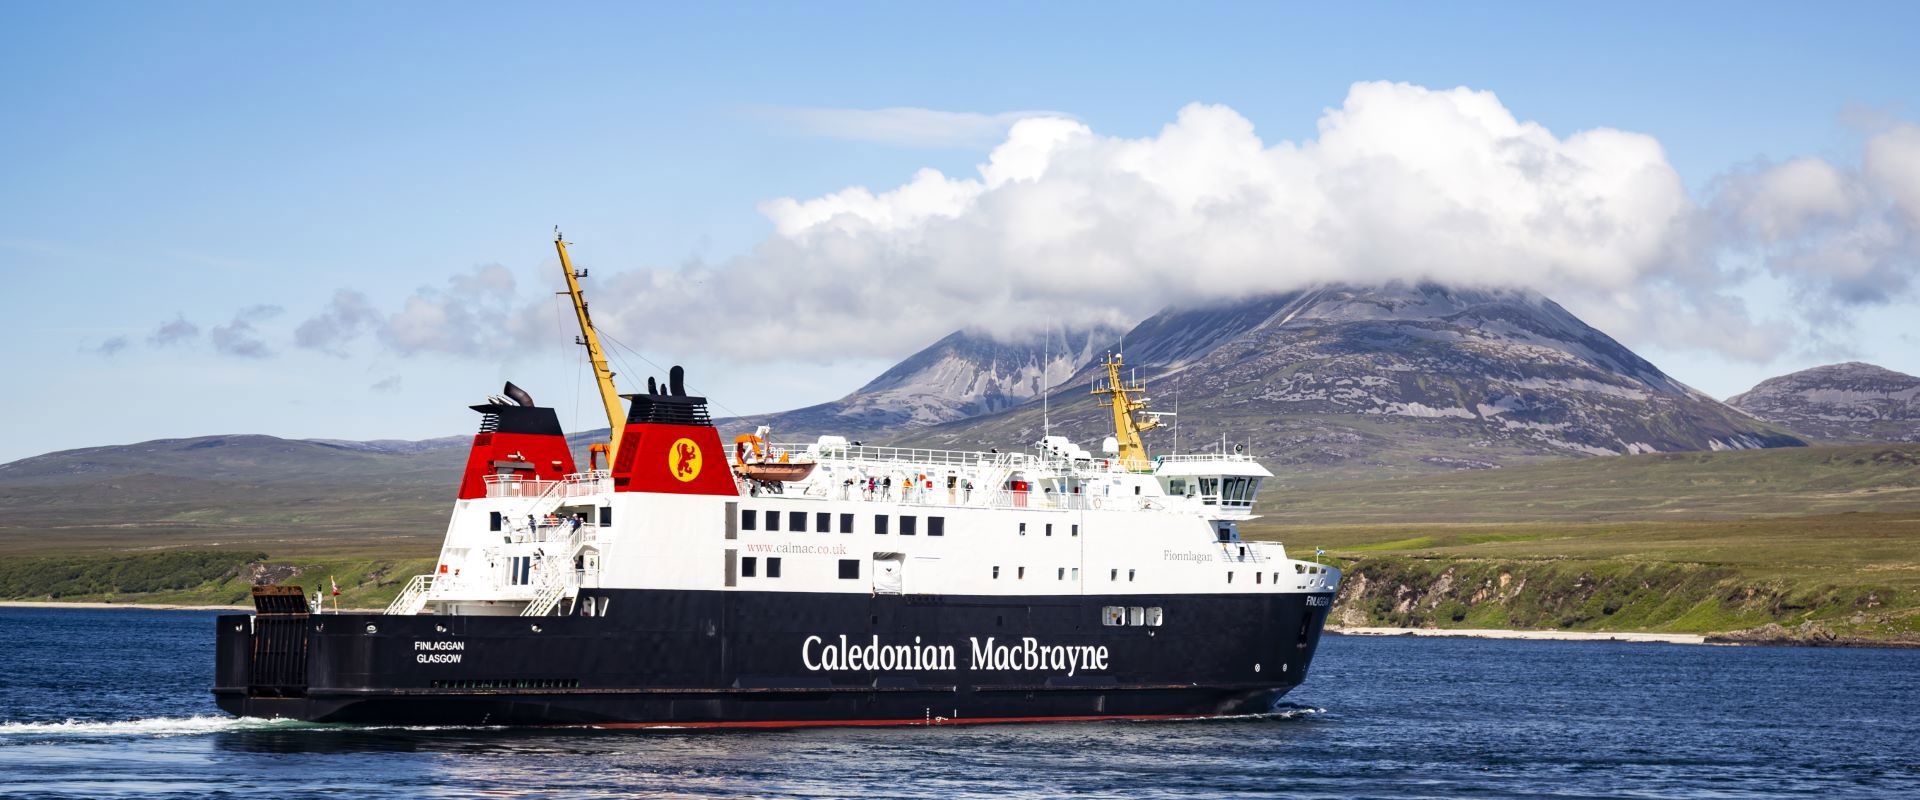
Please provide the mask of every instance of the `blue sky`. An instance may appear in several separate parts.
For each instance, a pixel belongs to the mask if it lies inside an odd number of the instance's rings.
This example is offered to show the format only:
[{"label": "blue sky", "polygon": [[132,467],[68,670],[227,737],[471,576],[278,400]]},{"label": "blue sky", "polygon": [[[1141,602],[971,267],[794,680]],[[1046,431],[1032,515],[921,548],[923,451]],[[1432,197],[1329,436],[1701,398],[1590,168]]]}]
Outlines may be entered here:
[{"label": "blue sky", "polygon": [[[467,405],[512,377],[581,428],[597,424],[570,349],[382,346],[372,335],[317,350],[293,338],[343,288],[390,315],[416,296],[446,297],[450,278],[496,264],[514,279],[515,342],[571,339],[545,292],[555,288],[550,227],[563,225],[602,308],[624,303],[599,277],[714,267],[754,254],[775,230],[761,206],[778,198],[816,199],[849,187],[898,188],[924,168],[972,176],[1004,132],[863,137],[806,114],[906,108],[979,115],[1052,111],[1108,138],[1155,137],[1191,103],[1220,104],[1247,120],[1264,143],[1311,140],[1358,81],[1491,91],[1508,111],[1562,136],[1602,127],[1654,138],[1688,193],[1704,205],[1728,176],[1807,156],[1851,168],[1876,130],[1920,120],[1915,4],[1380,4],[1335,8],[1265,4],[658,5],[13,3],[0,8],[0,309],[18,332],[5,357],[3,460],[64,448],[218,433],[347,438],[421,438],[469,431]],[[1919,305],[1909,287],[1806,317],[1794,277],[1760,270],[1718,287],[1755,317],[1792,320],[1795,336],[1762,358],[1608,329],[1680,379],[1722,398],[1771,375],[1848,357],[1920,374]],[[742,357],[740,348],[665,353],[644,322],[621,328],[652,363],[688,362],[694,384],[738,413],[775,410],[838,397],[932,338],[876,326],[867,345]],[[727,285],[730,315],[780,307],[781,285]],[[198,334],[159,344],[161,325],[183,318]],[[703,308],[714,340],[734,335],[725,317]],[[1909,274],[1915,259],[1895,245],[1893,275]]]}]

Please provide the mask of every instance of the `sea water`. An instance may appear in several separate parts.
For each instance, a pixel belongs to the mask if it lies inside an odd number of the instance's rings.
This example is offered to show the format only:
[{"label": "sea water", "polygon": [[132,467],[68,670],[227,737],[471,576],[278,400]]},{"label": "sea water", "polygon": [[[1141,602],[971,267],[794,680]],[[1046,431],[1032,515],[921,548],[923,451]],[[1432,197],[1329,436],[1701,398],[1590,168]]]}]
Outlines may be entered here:
[{"label": "sea water", "polygon": [[1269,715],[1179,722],[1104,722],[965,727],[727,731],[624,731],[333,726],[226,718],[210,701],[214,615],[200,612],[0,608],[0,797],[392,796],[977,797],[1920,797],[1920,650],[1745,648],[1657,644],[1326,636],[1305,684]]}]

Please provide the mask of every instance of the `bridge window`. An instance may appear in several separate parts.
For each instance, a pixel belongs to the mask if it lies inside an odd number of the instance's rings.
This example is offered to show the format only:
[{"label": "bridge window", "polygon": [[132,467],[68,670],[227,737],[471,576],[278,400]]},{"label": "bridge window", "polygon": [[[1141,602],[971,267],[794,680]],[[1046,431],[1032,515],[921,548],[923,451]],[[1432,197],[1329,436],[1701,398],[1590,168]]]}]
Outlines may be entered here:
[{"label": "bridge window", "polygon": [[782,557],[769,557],[767,560],[767,577],[772,578],[777,578],[781,577]]},{"label": "bridge window", "polygon": [[803,511],[794,511],[788,513],[788,529],[793,532],[806,532],[806,520],[807,514]]},{"label": "bridge window", "polygon": [[938,516],[930,516],[928,519],[928,525],[927,536],[944,536],[944,517]]},{"label": "bridge window", "polygon": [[860,562],[856,559],[840,559],[838,562],[839,579],[849,579],[858,580],[860,571]]},{"label": "bridge window", "polygon": [[751,531],[757,529],[757,512],[752,509],[745,509],[741,511],[741,529]]},{"label": "bridge window", "polygon": [[746,556],[741,559],[741,573],[742,577],[757,577],[758,557]]}]

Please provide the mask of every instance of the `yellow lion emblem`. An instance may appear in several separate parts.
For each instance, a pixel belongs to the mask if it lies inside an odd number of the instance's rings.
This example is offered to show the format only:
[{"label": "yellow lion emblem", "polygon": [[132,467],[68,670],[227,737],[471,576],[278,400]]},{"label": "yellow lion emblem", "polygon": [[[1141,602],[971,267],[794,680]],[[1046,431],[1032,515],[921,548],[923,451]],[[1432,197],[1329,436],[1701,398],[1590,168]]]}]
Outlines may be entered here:
[{"label": "yellow lion emblem", "polygon": [[678,481],[687,482],[694,480],[700,472],[702,464],[702,454],[698,445],[690,439],[680,438],[671,446],[668,456],[669,471]]}]

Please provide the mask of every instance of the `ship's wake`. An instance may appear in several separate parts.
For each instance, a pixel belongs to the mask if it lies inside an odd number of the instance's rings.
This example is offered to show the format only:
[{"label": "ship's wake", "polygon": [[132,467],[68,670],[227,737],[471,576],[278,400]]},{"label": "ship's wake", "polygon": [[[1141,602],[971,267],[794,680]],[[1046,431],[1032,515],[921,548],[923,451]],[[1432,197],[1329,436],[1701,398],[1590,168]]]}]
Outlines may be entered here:
[{"label": "ship's wake", "polygon": [[185,717],[157,717],[123,720],[86,720],[70,719],[58,722],[0,722],[0,743],[49,738],[88,738],[126,736],[162,737],[258,730],[281,730],[330,727],[286,719],[237,718],[221,715],[198,715]]},{"label": "ship's wake", "polygon": [[57,722],[0,722],[0,745],[29,743],[34,741],[139,737],[151,738],[256,732],[269,733],[297,731],[358,731],[488,730],[494,726],[375,726],[317,723],[288,719],[241,718],[211,715],[198,715],[183,717],[157,717],[123,720],[68,720]]}]

